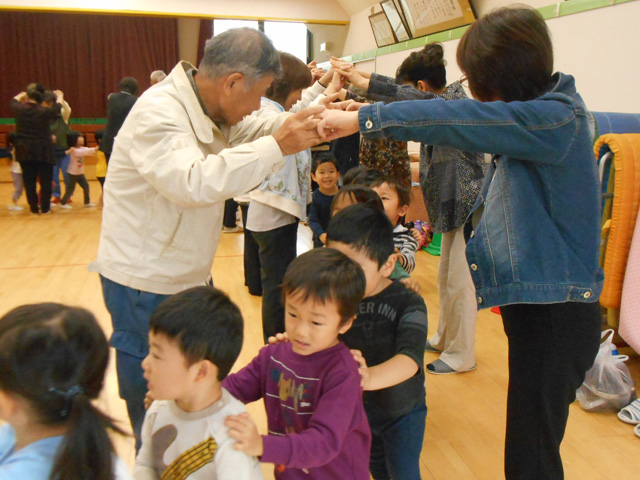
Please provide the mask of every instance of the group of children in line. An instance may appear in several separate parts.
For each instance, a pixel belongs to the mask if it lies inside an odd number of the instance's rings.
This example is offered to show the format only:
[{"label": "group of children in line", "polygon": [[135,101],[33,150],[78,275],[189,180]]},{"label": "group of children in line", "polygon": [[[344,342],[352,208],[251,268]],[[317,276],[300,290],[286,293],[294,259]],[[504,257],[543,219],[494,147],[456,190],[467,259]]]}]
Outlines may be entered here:
[{"label": "group of children in line", "polygon": [[404,222],[411,200],[410,190],[400,181],[394,177],[386,175],[376,169],[360,166],[350,169],[344,176],[342,189],[338,184],[338,167],[336,158],[331,153],[323,152],[313,158],[311,178],[319,185],[313,193],[309,217],[309,226],[312,230],[314,247],[326,246],[326,231],[332,216],[348,205],[356,203],[365,203],[382,208],[394,227],[393,234],[398,260],[391,275],[391,279],[397,279],[420,294],[420,285],[409,277],[415,267],[416,253],[425,242],[422,233],[413,228],[405,228]]},{"label": "group of children in line", "polygon": [[[333,216],[326,232],[327,248],[314,249],[296,258],[287,269],[282,287],[285,310],[285,332],[263,347],[251,363],[233,375],[229,373],[240,352],[243,340],[243,321],[239,308],[222,292],[210,287],[196,287],[172,296],[157,308],[150,321],[150,353],[142,364],[148,384],[150,403],[142,430],[142,443],[133,473],[134,479],[177,478],[262,479],[258,461],[275,464],[276,478],[354,479],[385,478],[420,479],[419,459],[424,433],[426,412],[423,357],[427,331],[427,313],[423,298],[389,278],[396,262],[393,227],[378,198],[378,206],[363,204],[346,206]],[[113,424],[89,402],[99,394],[108,355],[106,339],[90,312],[55,304],[38,304],[16,308],[0,319],[0,372],[0,415],[9,423],[0,430],[0,479],[5,471],[20,472],[20,478],[48,478],[49,472],[67,474],[55,478],[113,478],[127,478],[103,428]],[[268,433],[262,436],[243,405],[263,398],[267,414]],[[98,461],[83,462],[83,455],[95,455]],[[92,472],[78,473],[87,464]]]}]

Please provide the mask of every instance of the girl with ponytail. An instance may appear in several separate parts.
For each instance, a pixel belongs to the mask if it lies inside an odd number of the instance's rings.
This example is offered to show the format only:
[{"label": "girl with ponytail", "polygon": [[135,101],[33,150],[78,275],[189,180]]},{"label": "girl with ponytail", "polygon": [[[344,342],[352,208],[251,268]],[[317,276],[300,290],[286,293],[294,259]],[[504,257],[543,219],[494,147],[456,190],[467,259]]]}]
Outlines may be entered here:
[{"label": "girl with ponytail", "polygon": [[86,310],[53,303],[19,306],[0,318],[0,417],[8,423],[0,427],[0,480],[20,478],[38,480],[127,480],[131,478],[122,461],[115,456],[107,429],[123,433],[112,420],[95,407],[92,401],[98,397],[103,385],[108,359],[108,345],[105,337],[92,314]]}]

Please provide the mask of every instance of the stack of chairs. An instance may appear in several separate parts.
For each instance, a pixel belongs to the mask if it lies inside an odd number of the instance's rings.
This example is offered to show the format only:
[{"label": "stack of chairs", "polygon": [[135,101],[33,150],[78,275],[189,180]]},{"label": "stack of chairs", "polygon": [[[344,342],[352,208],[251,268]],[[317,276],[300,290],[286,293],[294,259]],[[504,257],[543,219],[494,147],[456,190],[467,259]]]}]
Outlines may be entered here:
[{"label": "stack of chairs", "polygon": [[640,270],[634,266],[640,267],[640,224],[637,219],[640,202],[640,114],[630,114],[599,112],[594,112],[597,133],[594,149],[598,161],[603,191],[602,237],[600,261],[605,273],[605,281],[600,301],[607,314],[607,323],[612,327],[618,329],[621,336],[635,351],[640,352],[640,308],[630,307],[637,302],[640,306]]}]

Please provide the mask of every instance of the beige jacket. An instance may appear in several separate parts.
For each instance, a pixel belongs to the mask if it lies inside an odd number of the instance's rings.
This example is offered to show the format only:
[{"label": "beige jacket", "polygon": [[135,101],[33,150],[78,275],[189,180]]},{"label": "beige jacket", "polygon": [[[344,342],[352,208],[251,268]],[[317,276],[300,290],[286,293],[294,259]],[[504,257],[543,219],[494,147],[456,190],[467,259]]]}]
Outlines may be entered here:
[{"label": "beige jacket", "polygon": [[269,134],[280,126],[288,114],[268,119],[248,117],[236,126],[219,128],[204,114],[186,73],[192,66],[185,61],[176,66],[164,82],[146,91],[131,110],[116,139],[104,188],[104,208],[97,260],[90,265],[90,269],[121,285],[158,294],[173,294],[193,286],[204,284],[209,276],[221,232],[224,200],[244,193],[259,185],[266,176],[283,165],[284,159],[277,142]]}]

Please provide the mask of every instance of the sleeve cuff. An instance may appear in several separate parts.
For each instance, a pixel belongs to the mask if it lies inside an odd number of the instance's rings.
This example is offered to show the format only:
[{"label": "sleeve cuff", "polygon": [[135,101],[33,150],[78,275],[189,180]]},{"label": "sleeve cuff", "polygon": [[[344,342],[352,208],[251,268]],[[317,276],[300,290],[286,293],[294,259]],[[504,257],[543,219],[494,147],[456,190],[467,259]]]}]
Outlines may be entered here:
[{"label": "sleeve cuff", "polygon": [[312,86],[308,88],[308,92],[316,96],[324,92],[326,88],[321,85],[317,80]]},{"label": "sleeve cuff", "polygon": [[379,102],[373,104],[361,107],[358,113],[359,127],[362,135],[368,138],[379,138],[384,136],[380,127],[380,109],[383,104]]}]

